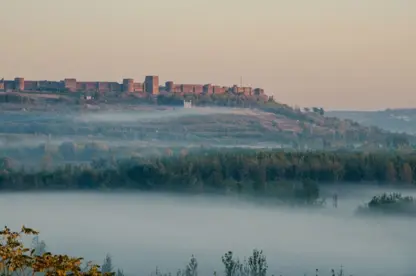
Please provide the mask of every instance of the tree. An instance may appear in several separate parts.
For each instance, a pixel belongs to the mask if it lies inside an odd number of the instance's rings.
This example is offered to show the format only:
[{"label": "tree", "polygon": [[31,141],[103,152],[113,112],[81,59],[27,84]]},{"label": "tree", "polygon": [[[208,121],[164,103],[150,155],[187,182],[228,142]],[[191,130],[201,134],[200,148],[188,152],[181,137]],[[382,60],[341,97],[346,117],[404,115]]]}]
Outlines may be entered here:
[{"label": "tree", "polygon": [[197,259],[196,259],[193,254],[185,270],[185,276],[197,276],[198,274],[197,270],[198,266]]},{"label": "tree", "polygon": [[401,169],[400,176],[401,180],[406,183],[412,183],[413,181],[413,173],[412,169],[408,163],[404,163]]},{"label": "tree", "polygon": [[225,268],[225,276],[235,276],[236,274],[236,273],[240,267],[239,261],[234,259],[233,256],[233,252],[229,251],[230,252],[225,253],[223,257],[222,258],[222,263],[224,264]]},{"label": "tree", "polygon": [[2,276],[29,275],[34,275],[37,273],[42,273],[46,276],[64,276],[68,275],[81,276],[92,276],[111,275],[113,274],[99,272],[99,266],[89,264],[86,272],[82,271],[81,266],[82,258],[70,257],[66,255],[56,255],[49,252],[46,252],[41,255],[35,255],[35,249],[31,249],[24,246],[21,239],[25,236],[38,235],[39,233],[32,229],[23,226],[19,232],[13,232],[6,226],[0,233],[0,273]]},{"label": "tree", "polygon": [[52,162],[53,162],[53,158],[51,154],[47,153],[46,152],[42,159],[41,164],[43,170],[45,171],[51,168]]},{"label": "tree", "polygon": [[230,251],[226,253],[225,253],[223,257],[222,256],[222,261],[225,267],[225,275],[228,276],[251,276],[256,274],[253,274],[249,262],[245,259],[242,263],[237,259],[234,258],[233,254],[234,253]]},{"label": "tree", "polygon": [[385,174],[386,172],[386,180],[389,182],[394,182],[396,179],[396,170],[392,162],[390,160],[387,164]]},{"label": "tree", "polygon": [[268,267],[267,262],[265,254],[264,256],[262,250],[260,251],[254,248],[252,256],[250,256],[248,260],[248,264],[250,269],[250,276],[265,276],[267,272]]},{"label": "tree", "polygon": [[105,258],[102,266],[101,267],[101,271],[104,273],[109,273],[113,272],[114,268],[112,264],[112,259],[111,255],[107,254]]},{"label": "tree", "polygon": [[403,134],[392,134],[388,136],[386,140],[387,145],[394,148],[398,148],[407,146],[410,144],[408,139],[407,135]]},{"label": "tree", "polygon": [[314,113],[315,113],[319,114],[323,116],[325,112],[323,108],[313,107],[312,109]]},{"label": "tree", "polygon": [[108,160],[103,158],[96,158],[98,159],[93,159],[90,163],[92,168],[95,170],[99,170],[104,169],[108,167]]},{"label": "tree", "polygon": [[309,180],[305,180],[303,181],[302,182],[302,188],[296,192],[297,199],[302,200],[302,203],[311,204],[312,204],[316,203],[319,198],[319,187],[317,183],[313,181]]}]

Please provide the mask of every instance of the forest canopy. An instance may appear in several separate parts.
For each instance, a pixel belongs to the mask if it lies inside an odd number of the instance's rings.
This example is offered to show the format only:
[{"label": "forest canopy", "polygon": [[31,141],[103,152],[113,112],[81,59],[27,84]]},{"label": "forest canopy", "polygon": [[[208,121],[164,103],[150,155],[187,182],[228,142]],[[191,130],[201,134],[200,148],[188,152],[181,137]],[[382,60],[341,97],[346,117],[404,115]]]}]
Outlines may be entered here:
[{"label": "forest canopy", "polygon": [[173,191],[204,192],[208,191],[246,193],[255,193],[267,195],[291,193],[295,184],[311,182],[325,183],[346,182],[354,182],[395,183],[399,185],[413,185],[416,171],[416,156],[412,154],[384,153],[313,152],[286,152],[278,150],[210,150],[194,152],[188,152],[183,150],[177,153],[170,152],[163,156],[153,157],[138,157],[117,160],[113,159],[95,159],[89,164],[71,164],[34,171],[12,166],[12,161],[6,158],[0,159],[0,189],[7,190],[62,189],[135,189],[153,191]]}]

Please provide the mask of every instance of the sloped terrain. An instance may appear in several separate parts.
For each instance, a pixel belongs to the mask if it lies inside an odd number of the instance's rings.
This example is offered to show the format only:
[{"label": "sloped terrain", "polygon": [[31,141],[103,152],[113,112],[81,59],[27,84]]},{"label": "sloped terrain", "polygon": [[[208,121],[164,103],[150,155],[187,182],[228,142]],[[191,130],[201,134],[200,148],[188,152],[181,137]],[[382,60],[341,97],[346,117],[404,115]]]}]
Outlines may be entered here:
[{"label": "sloped terrain", "polygon": [[166,143],[216,145],[230,146],[241,145],[255,145],[261,143],[266,143],[270,145],[294,147],[303,146],[320,149],[325,146],[335,148],[349,147],[358,144],[378,144],[387,145],[390,138],[395,137],[374,127],[364,127],[354,122],[325,117],[312,112],[304,113],[286,108],[283,113],[276,109],[262,110],[258,108],[198,107],[187,109],[181,107],[146,105],[122,105],[110,104],[74,106],[55,104],[50,106],[28,106],[18,109],[16,105],[8,105],[0,114],[0,133],[4,135],[18,135],[30,141],[38,139],[44,140],[46,136],[56,141],[67,140],[100,140],[118,144],[123,144],[140,141],[158,144]]},{"label": "sloped terrain", "polygon": [[368,126],[376,126],[385,130],[395,132],[405,132],[411,134],[416,134],[416,109],[387,109],[389,110],[377,111],[333,111],[327,113],[331,116],[337,117],[341,119],[347,119],[355,121],[363,125]]}]

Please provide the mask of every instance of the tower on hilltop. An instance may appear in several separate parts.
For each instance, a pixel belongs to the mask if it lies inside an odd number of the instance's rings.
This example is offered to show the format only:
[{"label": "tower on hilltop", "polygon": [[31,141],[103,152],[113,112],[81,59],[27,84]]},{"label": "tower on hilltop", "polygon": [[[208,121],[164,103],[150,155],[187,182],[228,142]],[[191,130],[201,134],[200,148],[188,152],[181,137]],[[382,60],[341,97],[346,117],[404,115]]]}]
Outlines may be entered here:
[{"label": "tower on hilltop", "polygon": [[172,81],[168,81],[165,83],[166,89],[166,91],[169,92],[173,92],[174,88],[174,82]]},{"label": "tower on hilltop", "polygon": [[145,79],[145,84],[144,86],[147,93],[156,95],[159,94],[159,77],[157,76],[146,76]]},{"label": "tower on hilltop", "polygon": [[132,79],[123,79],[123,92],[127,92],[129,93],[134,92],[134,80]]},{"label": "tower on hilltop", "polygon": [[17,91],[24,91],[25,87],[24,80],[24,78],[18,77],[16,77],[14,81],[14,89]]},{"label": "tower on hilltop", "polygon": [[67,91],[72,92],[76,92],[77,90],[77,80],[74,78],[65,78],[64,81],[64,87]]}]

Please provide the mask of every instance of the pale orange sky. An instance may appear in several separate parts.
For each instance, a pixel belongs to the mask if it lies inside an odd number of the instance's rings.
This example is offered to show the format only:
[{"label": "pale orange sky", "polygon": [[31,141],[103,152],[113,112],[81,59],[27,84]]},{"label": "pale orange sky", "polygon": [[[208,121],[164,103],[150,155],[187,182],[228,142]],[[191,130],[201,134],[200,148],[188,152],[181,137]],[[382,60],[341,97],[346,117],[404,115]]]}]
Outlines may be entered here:
[{"label": "pale orange sky", "polygon": [[278,101],[299,106],[321,106],[331,109],[372,109],[392,107],[416,107],[416,0],[205,0],[69,0],[3,0],[1,6],[0,27],[2,38],[0,42],[0,76],[9,79],[19,76],[29,79],[42,79],[60,80],[66,77],[74,77],[81,81],[98,80],[121,81],[123,77],[131,77],[141,82],[146,74],[158,74],[162,82],[172,80],[178,83],[214,83],[222,85],[239,84],[242,75],[244,84],[264,88],[269,95],[274,95]]}]

